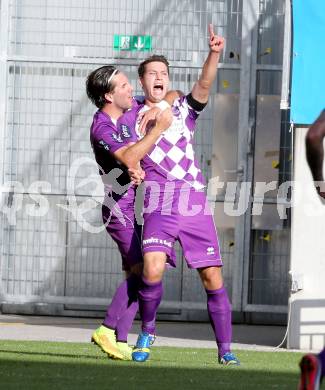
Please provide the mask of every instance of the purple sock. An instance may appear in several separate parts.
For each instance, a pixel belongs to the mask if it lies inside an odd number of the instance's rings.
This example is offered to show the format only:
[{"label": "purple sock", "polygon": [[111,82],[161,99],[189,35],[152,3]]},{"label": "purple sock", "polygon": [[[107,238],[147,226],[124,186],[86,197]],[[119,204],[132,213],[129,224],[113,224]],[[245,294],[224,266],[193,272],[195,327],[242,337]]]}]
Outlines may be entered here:
[{"label": "purple sock", "polygon": [[[132,274],[121,283],[117,289],[107,310],[103,325],[107,327],[112,329],[116,329],[119,319],[123,317],[128,309],[133,303],[137,301],[137,295],[139,284],[139,277],[133,274]],[[131,327],[134,316],[131,321],[130,315],[128,321],[132,322],[128,325]],[[125,320],[127,321],[127,317]]]},{"label": "purple sock", "polygon": [[152,334],[155,334],[155,325],[156,313],[162,297],[163,292],[163,288],[162,281],[155,283],[148,282],[143,276],[141,282],[138,296],[139,304],[139,310],[142,322],[142,331]]},{"label": "purple sock", "polygon": [[124,314],[118,321],[116,327],[116,337],[117,341],[122,342],[127,342],[127,339],[128,335],[133,323],[133,321],[138,310],[139,304],[138,306],[138,301],[134,301],[136,302],[132,302],[126,310]]},{"label": "purple sock", "polygon": [[321,363],[321,378],[325,376],[325,348],[323,348],[323,349],[317,356]]},{"label": "purple sock", "polygon": [[218,346],[218,355],[223,356],[226,352],[230,352],[230,347],[232,334],[231,313],[231,307],[226,289],[223,287],[216,290],[206,290],[207,296],[207,307],[210,320],[215,336],[216,341]]}]

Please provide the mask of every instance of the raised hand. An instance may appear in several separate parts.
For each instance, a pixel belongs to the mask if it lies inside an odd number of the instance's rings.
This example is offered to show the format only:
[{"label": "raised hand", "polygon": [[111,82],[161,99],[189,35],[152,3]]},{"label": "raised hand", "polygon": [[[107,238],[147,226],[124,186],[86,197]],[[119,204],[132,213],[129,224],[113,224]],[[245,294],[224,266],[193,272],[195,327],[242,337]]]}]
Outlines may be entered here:
[{"label": "raised hand", "polygon": [[209,43],[210,51],[220,54],[224,47],[225,40],[223,37],[215,35],[214,33],[213,26],[212,24],[209,24],[209,29],[208,27],[209,33]]}]

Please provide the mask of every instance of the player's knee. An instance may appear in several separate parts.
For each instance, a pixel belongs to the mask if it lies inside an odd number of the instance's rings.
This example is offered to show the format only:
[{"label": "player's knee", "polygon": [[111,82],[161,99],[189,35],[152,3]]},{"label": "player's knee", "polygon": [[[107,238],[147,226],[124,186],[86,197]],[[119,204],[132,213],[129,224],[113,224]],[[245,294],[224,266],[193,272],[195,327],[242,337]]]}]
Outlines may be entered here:
[{"label": "player's knee", "polygon": [[144,268],[144,270],[143,275],[146,280],[151,283],[156,283],[162,280],[163,275],[163,271],[155,267],[147,267],[149,268]]},{"label": "player's knee", "polygon": [[211,290],[215,290],[221,288],[223,285],[223,280],[222,276],[221,267],[206,267],[208,268],[199,269],[199,273],[203,284],[206,289]]},{"label": "player's knee", "polygon": [[146,280],[153,283],[159,282],[162,279],[165,268],[166,258],[166,254],[158,252],[149,252],[151,253],[146,253],[144,257],[144,263],[143,274]]}]

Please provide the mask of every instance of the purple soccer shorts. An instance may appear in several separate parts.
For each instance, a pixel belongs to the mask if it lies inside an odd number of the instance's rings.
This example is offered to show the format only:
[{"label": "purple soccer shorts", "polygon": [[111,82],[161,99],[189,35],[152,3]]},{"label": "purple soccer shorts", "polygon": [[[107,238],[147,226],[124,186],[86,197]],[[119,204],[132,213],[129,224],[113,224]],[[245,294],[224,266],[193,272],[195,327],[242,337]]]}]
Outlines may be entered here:
[{"label": "purple soccer shorts", "polygon": [[[175,241],[179,241],[189,268],[202,268],[212,266],[222,266],[222,264],[217,233],[210,207],[209,207],[206,195],[203,191],[197,191],[192,188],[187,187],[187,190],[177,189],[167,195],[163,191],[158,194],[147,192],[145,197],[143,237],[142,238],[143,252],[165,252],[169,257],[172,252]],[[177,266],[173,260],[169,260],[171,266]],[[157,197],[153,201],[153,197]]]}]

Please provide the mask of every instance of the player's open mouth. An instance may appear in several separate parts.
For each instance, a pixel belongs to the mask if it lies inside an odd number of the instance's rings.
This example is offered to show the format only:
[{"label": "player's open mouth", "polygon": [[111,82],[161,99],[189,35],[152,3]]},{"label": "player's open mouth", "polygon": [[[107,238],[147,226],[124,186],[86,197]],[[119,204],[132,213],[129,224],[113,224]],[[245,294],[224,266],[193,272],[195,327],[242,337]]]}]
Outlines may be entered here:
[{"label": "player's open mouth", "polygon": [[163,90],[163,86],[160,84],[156,84],[158,85],[154,85],[154,90],[161,90],[162,91]]}]

